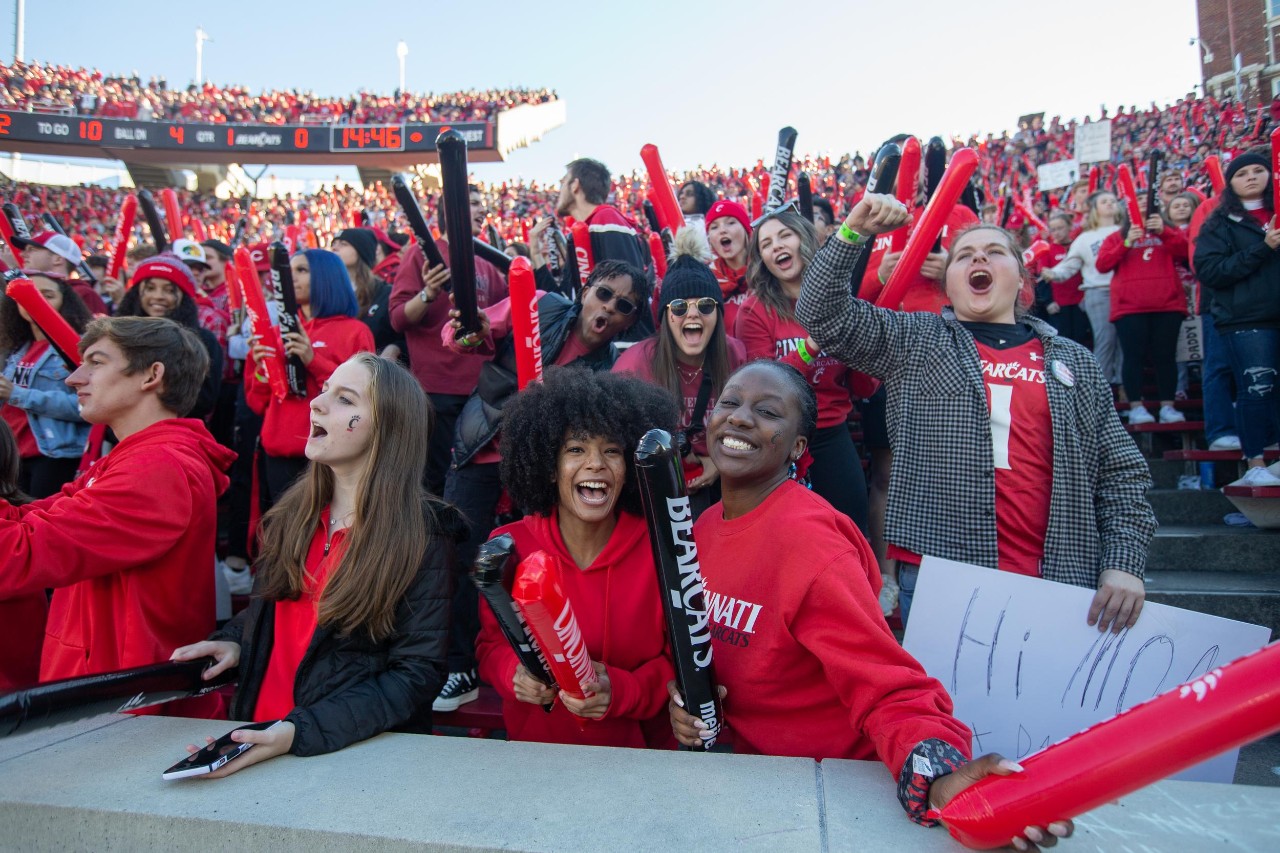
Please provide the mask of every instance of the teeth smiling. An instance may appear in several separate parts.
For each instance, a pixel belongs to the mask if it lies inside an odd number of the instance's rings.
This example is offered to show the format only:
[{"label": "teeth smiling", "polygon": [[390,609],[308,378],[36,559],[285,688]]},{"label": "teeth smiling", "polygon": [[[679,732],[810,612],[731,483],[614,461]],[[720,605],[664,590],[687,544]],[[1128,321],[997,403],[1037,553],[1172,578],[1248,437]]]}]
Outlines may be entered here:
[{"label": "teeth smiling", "polygon": [[605,490],[608,488],[606,484],[600,481],[585,481],[578,484],[579,487],[586,488]]},{"label": "teeth smiling", "polygon": [[724,437],[721,442],[724,447],[733,450],[753,450],[754,446],[744,441],[730,437]]}]

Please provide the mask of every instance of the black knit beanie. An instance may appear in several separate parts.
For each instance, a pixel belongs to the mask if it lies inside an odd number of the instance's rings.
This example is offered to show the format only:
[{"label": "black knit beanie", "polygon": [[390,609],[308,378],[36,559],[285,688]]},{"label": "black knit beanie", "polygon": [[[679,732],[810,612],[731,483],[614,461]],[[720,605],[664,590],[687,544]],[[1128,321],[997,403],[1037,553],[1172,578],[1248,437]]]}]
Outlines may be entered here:
[{"label": "black knit beanie", "polygon": [[1250,165],[1258,165],[1263,167],[1270,171],[1271,165],[1266,158],[1256,153],[1250,152],[1246,152],[1231,160],[1226,169],[1224,174],[1225,180],[1229,185],[1236,172],[1245,166]]},{"label": "black knit beanie", "polygon": [[365,228],[347,228],[335,235],[334,240],[341,240],[346,242],[354,248],[359,259],[369,267],[373,267],[376,262],[376,251],[377,239],[372,230]]}]

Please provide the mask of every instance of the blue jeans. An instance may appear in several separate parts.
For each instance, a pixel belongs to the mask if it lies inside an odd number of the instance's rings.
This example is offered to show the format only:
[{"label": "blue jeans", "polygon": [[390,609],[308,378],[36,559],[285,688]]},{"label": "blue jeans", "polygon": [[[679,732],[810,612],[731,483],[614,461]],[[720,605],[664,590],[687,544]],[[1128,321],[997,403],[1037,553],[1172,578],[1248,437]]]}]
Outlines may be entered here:
[{"label": "blue jeans", "polygon": [[1240,438],[1244,455],[1250,459],[1261,457],[1265,447],[1280,438],[1280,395],[1276,387],[1280,384],[1280,329],[1254,329],[1221,333],[1221,339],[1225,344],[1235,378],[1238,393],[1237,410],[1241,427]]},{"label": "blue jeans", "polygon": [[899,562],[897,569],[897,580],[899,587],[899,597],[900,615],[904,631],[906,627],[917,581],[920,567]]},{"label": "blue jeans", "polygon": [[1222,437],[1240,434],[1233,402],[1232,387],[1232,369],[1225,343],[1215,327],[1212,314],[1207,312],[1202,315],[1202,327],[1204,356],[1202,366],[1202,389],[1206,439],[1209,444]]}]

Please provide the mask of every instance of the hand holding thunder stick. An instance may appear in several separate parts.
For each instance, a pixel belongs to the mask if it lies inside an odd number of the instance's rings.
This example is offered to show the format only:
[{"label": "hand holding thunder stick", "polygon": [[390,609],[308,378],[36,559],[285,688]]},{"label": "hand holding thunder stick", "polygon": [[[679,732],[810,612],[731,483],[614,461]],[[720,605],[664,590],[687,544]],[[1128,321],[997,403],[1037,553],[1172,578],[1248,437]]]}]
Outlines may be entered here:
[{"label": "hand holding thunder stick", "polygon": [[[587,717],[602,718],[607,710],[609,699],[608,680],[601,666],[592,662],[571,604],[565,594],[560,579],[561,569],[557,559],[543,551],[536,551],[520,563],[511,596],[521,609],[534,640],[541,650],[568,710],[577,716],[579,728],[585,729]],[[567,700],[575,700],[576,712]]]},{"label": "hand holding thunder stick", "polygon": [[479,331],[478,308],[475,289],[475,261],[471,227],[470,198],[467,169],[467,148],[465,140],[458,131],[449,128],[435,139],[440,159],[444,216],[448,240],[453,303],[458,313],[459,337]]},{"label": "hand holding thunder stick", "polygon": [[[546,660],[540,648],[529,632],[524,616],[514,601],[509,590],[513,583],[517,556],[513,538],[508,534],[502,534],[486,542],[479,548],[471,572],[471,579],[495,616],[500,629],[525,671],[544,686],[550,689],[555,683],[547,667]],[[547,711],[552,710],[549,704],[544,706]]]},{"label": "hand holding thunder stick", "polygon": [[261,376],[276,399],[281,400],[286,396],[289,390],[285,380],[286,365],[284,360],[283,345],[278,331],[271,323],[265,299],[257,272],[248,249],[242,245],[235,248],[233,257],[238,273],[245,309],[249,317],[252,336],[258,347],[269,351],[262,358],[255,352],[254,359]]}]

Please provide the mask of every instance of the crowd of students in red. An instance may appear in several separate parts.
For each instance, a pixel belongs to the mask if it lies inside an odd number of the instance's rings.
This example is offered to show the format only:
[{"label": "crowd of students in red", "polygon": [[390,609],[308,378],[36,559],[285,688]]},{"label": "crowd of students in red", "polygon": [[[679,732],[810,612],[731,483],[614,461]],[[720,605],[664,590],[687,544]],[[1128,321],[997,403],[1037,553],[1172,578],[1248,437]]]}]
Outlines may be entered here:
[{"label": "crowd of students in red", "polygon": [[343,97],[322,96],[310,91],[274,90],[255,93],[245,86],[205,83],[172,89],[163,78],[141,79],[136,72],[128,75],[110,75],[99,70],[40,63],[0,63],[0,108],[41,112],[66,111],[73,114],[131,119],[226,123],[296,124],[309,122],[363,124],[422,122],[486,121],[501,111],[520,105],[545,103],[558,98],[553,90],[516,88],[466,91],[451,93],[418,93],[397,91],[391,95],[362,91]]}]

